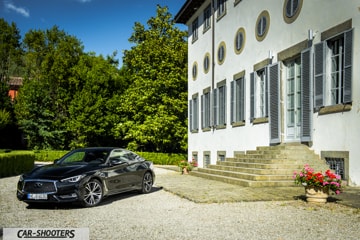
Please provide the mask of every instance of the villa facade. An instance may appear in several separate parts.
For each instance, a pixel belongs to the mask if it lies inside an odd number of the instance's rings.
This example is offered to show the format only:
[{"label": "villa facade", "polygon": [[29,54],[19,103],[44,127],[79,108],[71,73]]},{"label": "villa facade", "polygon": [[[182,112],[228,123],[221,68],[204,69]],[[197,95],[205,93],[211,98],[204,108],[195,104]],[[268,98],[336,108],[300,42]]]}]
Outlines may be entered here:
[{"label": "villa facade", "polygon": [[360,1],[322,0],[313,1],[297,0],[186,0],[175,17],[175,22],[188,25],[188,84],[189,118],[188,150],[189,160],[197,159],[199,167],[205,168],[209,165],[233,156],[238,152],[253,150],[257,147],[284,144],[305,144],[323,159],[352,186],[360,186],[360,66],[360,29]]}]

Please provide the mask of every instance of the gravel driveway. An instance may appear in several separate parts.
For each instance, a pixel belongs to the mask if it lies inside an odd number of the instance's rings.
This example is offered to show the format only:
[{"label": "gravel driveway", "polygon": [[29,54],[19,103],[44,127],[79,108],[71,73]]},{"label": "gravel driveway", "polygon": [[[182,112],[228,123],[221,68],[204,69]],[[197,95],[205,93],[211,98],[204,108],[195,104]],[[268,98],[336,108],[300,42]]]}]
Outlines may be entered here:
[{"label": "gravel driveway", "polygon": [[[360,210],[338,205],[332,205],[325,207],[308,205],[298,201],[260,202],[251,202],[199,204],[179,197],[163,190],[158,182],[152,193],[144,195],[129,193],[107,198],[100,206],[92,208],[79,208],[72,206],[66,206],[50,207],[42,209],[28,209],[26,204],[17,200],[15,194],[18,177],[0,178],[0,227],[53,228],[72,228],[85,227],[90,229],[90,239],[179,239],[285,239],[359,239],[360,219]],[[167,174],[168,170],[156,169],[158,176]]]}]

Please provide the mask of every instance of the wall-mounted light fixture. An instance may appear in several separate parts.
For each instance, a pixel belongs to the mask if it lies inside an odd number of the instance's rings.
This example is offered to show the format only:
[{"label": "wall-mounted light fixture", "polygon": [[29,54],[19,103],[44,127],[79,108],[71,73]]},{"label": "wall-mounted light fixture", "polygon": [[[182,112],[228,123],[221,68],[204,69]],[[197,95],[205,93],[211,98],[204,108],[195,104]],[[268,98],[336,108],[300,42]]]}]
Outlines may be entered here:
[{"label": "wall-mounted light fixture", "polygon": [[316,34],[316,32],[315,32],[311,29],[309,29],[308,32],[308,40],[311,41],[315,38]]}]

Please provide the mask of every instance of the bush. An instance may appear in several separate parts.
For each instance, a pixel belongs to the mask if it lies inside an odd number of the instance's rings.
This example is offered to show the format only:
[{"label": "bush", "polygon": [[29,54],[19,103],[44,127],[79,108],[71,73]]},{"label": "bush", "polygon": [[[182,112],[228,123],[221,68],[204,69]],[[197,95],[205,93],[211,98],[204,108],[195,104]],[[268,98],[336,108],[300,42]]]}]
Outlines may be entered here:
[{"label": "bush", "polygon": [[[17,175],[31,170],[34,166],[34,161],[47,162],[52,162],[60,158],[65,155],[68,151],[41,150],[33,151],[20,151],[0,150],[0,177],[4,177]],[[179,162],[187,158],[187,154],[170,154],[164,153],[142,152],[138,152],[139,155],[147,160],[152,161],[156,165],[173,165],[177,166]]]},{"label": "bush", "polygon": [[34,166],[35,156],[32,152],[28,151],[13,151],[15,152],[1,153],[0,154],[0,177],[5,177],[18,175],[25,172],[30,171]]},{"label": "bush", "polygon": [[171,154],[163,153],[143,152],[137,152],[141,157],[145,158],[145,159],[153,162],[153,164],[160,165],[178,165],[179,162],[185,159],[187,159],[187,155],[185,154]]},{"label": "bush", "polygon": [[59,151],[61,150],[55,151],[57,150],[36,150],[38,151],[34,151],[35,156],[35,160],[37,161],[44,162],[55,162],[53,161],[59,159],[63,156],[70,151],[63,150]]}]

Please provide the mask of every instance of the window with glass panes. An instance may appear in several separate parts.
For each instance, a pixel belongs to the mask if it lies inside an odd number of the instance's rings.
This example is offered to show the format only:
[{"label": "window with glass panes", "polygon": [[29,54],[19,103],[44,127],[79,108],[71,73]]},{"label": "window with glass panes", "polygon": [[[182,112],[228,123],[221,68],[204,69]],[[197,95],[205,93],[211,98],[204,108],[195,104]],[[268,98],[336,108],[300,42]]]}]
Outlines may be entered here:
[{"label": "window with glass panes", "polygon": [[210,115],[211,106],[210,91],[204,91],[204,93],[201,97],[201,110],[202,128],[204,130],[206,130],[211,128],[211,124]]},{"label": "window with glass panes", "polygon": [[244,77],[241,77],[231,82],[231,123],[241,122],[244,121],[245,117],[245,84]]},{"label": "window with glass panes", "polygon": [[210,28],[211,26],[211,5],[207,6],[209,7],[206,7],[203,13],[203,16],[204,20],[203,18],[204,23],[203,28],[204,26],[204,32]]}]

